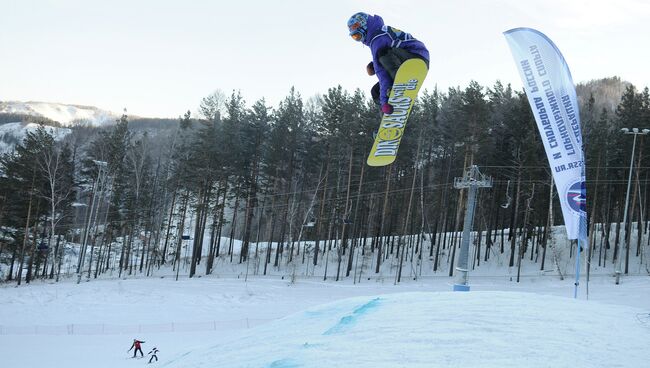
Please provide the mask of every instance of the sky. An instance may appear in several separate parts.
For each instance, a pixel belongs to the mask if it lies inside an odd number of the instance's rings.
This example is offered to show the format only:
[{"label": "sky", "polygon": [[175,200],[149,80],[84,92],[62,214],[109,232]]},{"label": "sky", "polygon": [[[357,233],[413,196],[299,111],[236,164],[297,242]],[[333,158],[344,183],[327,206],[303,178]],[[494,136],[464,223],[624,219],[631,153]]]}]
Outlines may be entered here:
[{"label": "sky", "polygon": [[116,112],[127,109],[128,114],[151,117],[177,117],[189,110],[195,113],[202,98],[219,89],[227,95],[239,90],[249,105],[262,98],[274,108],[294,87],[306,100],[339,85],[350,91],[359,88],[367,92],[376,80],[365,73],[365,66],[371,59],[369,49],[349,38],[346,23],[349,16],[358,11],[381,15],[386,23],[408,32],[425,43],[431,54],[430,71],[423,89],[466,87],[472,79],[487,87],[499,80],[523,88],[513,60],[502,32],[515,27],[531,27],[545,33],[562,51],[576,83],[607,77],[619,76],[641,88],[650,85],[650,75],[647,71],[650,49],[646,45],[650,35],[650,2],[643,0],[548,0],[542,1],[520,0],[397,1],[369,0],[280,0],[194,1],[168,0],[0,0],[0,100],[41,101],[95,106]]}]

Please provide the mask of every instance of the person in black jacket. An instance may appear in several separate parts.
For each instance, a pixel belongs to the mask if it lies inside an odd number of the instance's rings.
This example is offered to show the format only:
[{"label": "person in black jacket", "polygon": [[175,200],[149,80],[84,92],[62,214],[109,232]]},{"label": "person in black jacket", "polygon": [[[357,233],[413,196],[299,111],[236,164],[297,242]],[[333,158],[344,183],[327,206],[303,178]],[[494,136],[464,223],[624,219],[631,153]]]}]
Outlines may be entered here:
[{"label": "person in black jacket", "polygon": [[150,357],[148,364],[149,362],[150,364],[155,357],[156,362],[158,361],[157,354],[160,351],[155,347],[147,354],[152,356]]}]

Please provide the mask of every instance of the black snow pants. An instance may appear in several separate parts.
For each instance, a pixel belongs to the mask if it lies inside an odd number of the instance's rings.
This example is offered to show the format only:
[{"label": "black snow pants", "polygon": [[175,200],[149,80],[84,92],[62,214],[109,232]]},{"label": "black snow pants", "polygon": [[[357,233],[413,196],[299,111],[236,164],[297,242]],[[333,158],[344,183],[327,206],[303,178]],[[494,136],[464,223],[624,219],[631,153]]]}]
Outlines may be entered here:
[{"label": "black snow pants", "polygon": [[143,352],[141,348],[142,347],[138,347],[136,348],[135,348],[133,357],[135,358],[137,354],[138,350],[140,353],[142,358],[143,356]]},{"label": "black snow pants", "polygon": [[[379,57],[378,61],[391,78],[393,81],[399,68],[406,60],[416,58],[422,59],[421,57],[404,49],[398,48],[388,48],[383,50],[379,51]],[[380,104],[380,85],[378,81],[371,89],[371,95],[374,102],[378,105]],[[428,61],[423,59],[428,67],[429,63]]]}]

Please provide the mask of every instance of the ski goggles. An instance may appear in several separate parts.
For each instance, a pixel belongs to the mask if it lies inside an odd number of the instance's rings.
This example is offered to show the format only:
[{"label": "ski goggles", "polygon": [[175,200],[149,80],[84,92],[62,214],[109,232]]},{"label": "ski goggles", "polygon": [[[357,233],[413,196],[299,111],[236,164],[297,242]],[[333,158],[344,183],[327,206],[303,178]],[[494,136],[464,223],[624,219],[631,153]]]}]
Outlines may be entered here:
[{"label": "ski goggles", "polygon": [[354,22],[348,26],[350,31],[350,36],[356,41],[362,41],[364,36],[363,34],[363,30],[362,25],[360,22]]}]

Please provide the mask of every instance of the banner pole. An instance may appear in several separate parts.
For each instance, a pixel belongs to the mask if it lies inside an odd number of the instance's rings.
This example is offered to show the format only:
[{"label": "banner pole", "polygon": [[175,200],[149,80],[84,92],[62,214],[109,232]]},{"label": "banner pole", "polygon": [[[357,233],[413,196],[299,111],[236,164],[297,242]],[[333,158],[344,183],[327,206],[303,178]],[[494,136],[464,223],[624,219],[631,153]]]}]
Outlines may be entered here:
[{"label": "banner pole", "polygon": [[576,265],[574,289],[574,298],[577,298],[578,288],[579,284],[580,270],[580,257],[581,251],[580,253],[581,243],[580,239],[579,237],[577,241],[576,258]]}]

